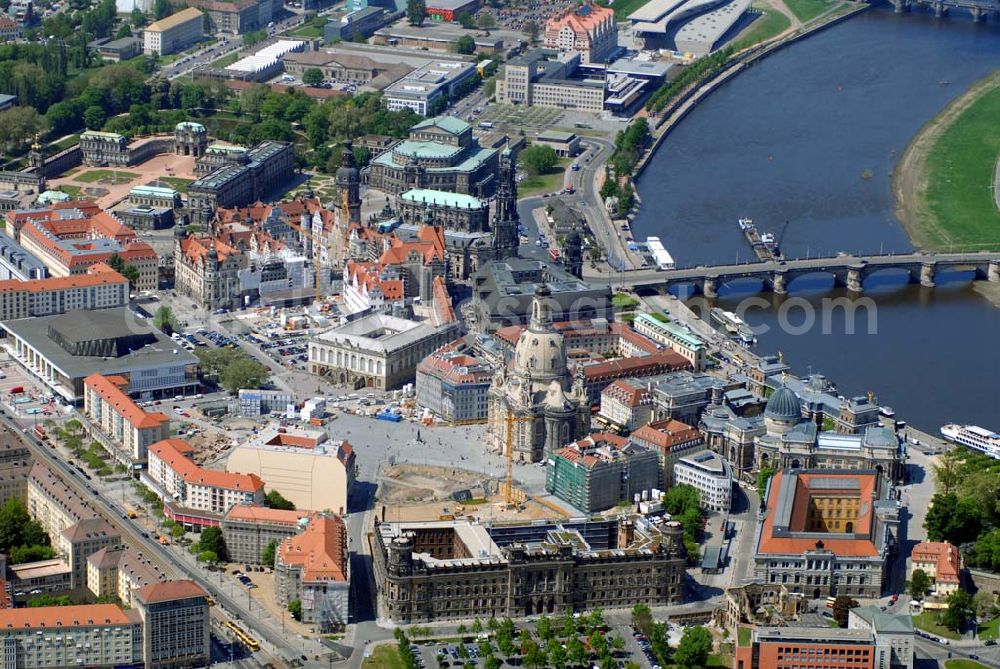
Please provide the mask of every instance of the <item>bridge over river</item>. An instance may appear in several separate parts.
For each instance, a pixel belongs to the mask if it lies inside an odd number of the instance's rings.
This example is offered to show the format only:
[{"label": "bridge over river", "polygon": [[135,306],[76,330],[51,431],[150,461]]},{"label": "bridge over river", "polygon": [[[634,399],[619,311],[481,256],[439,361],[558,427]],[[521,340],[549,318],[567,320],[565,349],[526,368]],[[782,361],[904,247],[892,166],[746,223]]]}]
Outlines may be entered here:
[{"label": "bridge over river", "polygon": [[974,253],[925,253],[878,255],[839,255],[834,257],[814,258],[686,268],[661,271],[653,270],[628,271],[621,276],[637,292],[667,292],[672,286],[689,285],[707,297],[717,297],[720,285],[739,279],[756,279],[761,281],[764,290],[780,294],[787,293],[790,285],[797,277],[813,274],[833,275],[835,285],[856,293],[862,293],[864,280],[874,273],[891,270],[907,272],[909,281],[933,288],[937,273],[942,271],[971,273],[974,279],[1000,283],[1000,252],[979,252]]}]

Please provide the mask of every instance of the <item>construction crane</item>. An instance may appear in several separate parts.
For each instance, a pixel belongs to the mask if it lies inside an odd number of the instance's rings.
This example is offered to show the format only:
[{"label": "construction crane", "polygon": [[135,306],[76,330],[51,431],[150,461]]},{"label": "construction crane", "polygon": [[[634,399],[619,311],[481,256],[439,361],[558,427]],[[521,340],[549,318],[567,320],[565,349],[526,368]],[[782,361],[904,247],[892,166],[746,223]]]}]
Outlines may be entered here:
[{"label": "construction crane", "polygon": [[509,409],[506,418],[506,479],[505,506],[508,510],[514,507],[513,498],[513,459],[514,443],[513,436],[515,423],[530,422],[533,418],[526,416],[515,416]]}]

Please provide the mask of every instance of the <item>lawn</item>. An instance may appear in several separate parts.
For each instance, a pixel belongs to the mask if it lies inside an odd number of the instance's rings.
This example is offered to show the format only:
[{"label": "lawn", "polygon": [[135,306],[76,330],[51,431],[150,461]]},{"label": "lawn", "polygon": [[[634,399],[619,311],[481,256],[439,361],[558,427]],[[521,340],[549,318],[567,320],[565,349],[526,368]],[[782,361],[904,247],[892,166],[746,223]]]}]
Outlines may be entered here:
[{"label": "lawn", "polygon": [[306,25],[294,30],[291,34],[291,36],[310,38],[318,38],[323,36],[323,30],[321,27],[310,25]]},{"label": "lawn", "polygon": [[58,186],[58,190],[67,194],[71,196],[72,198],[77,199],[81,196],[82,188],[77,186],[69,185],[65,185]]},{"label": "lawn", "polygon": [[769,39],[781,33],[791,25],[790,20],[783,14],[775,10],[759,9],[760,14],[749,27],[744,36],[736,43],[736,49],[740,50]]},{"label": "lawn", "polygon": [[56,142],[49,144],[50,148],[54,148],[58,151],[62,151],[79,142],[79,134],[74,134],[63,138]]},{"label": "lawn", "polygon": [[188,186],[195,180],[186,178],[174,177],[159,177],[158,180],[181,193],[186,193]]},{"label": "lawn", "polygon": [[628,310],[633,309],[639,305],[639,300],[632,296],[626,293],[615,293],[612,298],[612,304],[615,308]]},{"label": "lawn", "polygon": [[785,3],[788,8],[798,19],[804,23],[810,21],[829,9],[833,5],[827,0],[785,0]]},{"label": "lawn", "polygon": [[115,184],[126,183],[138,178],[139,174],[124,171],[108,169],[97,169],[88,171],[74,177],[75,180],[86,183],[98,183]]},{"label": "lawn", "polygon": [[738,627],[738,641],[739,647],[749,647],[752,642],[752,629],[749,627],[742,627]]},{"label": "lawn", "polygon": [[364,659],[362,665],[362,669],[405,669],[402,659],[399,654],[397,646],[393,645],[382,645],[375,648],[370,657]]},{"label": "lawn", "polygon": [[943,625],[939,623],[938,613],[931,611],[926,611],[913,617],[913,622],[914,626],[930,633],[944,638],[956,640],[962,637],[958,633],[954,632]]},{"label": "lawn", "polygon": [[984,640],[997,639],[1000,635],[1000,617],[996,617],[978,626],[977,634],[979,638]]},{"label": "lawn", "polygon": [[1000,247],[1000,216],[995,199],[994,180],[1000,146],[1000,130],[995,123],[1000,113],[1000,85],[997,85],[969,106],[938,139],[927,157],[927,203],[939,229],[928,229],[932,247],[958,250],[962,248],[977,250]]},{"label": "lawn", "polygon": [[731,643],[722,643],[720,646],[720,652],[715,654],[710,655],[705,666],[709,668],[714,668],[716,667],[730,669],[733,665],[733,648]]},{"label": "lawn", "polygon": [[240,52],[238,51],[226,55],[213,62],[212,66],[216,68],[223,68],[236,62],[241,56]]},{"label": "lawn", "polygon": [[564,158],[558,161],[555,167],[543,174],[531,176],[526,176],[518,185],[518,193],[520,197],[527,197],[533,195],[537,195],[542,193],[560,191],[563,186],[563,181],[565,174],[565,168],[568,160]]},{"label": "lawn", "polygon": [[950,659],[945,661],[945,669],[990,669],[987,665],[968,659]]}]

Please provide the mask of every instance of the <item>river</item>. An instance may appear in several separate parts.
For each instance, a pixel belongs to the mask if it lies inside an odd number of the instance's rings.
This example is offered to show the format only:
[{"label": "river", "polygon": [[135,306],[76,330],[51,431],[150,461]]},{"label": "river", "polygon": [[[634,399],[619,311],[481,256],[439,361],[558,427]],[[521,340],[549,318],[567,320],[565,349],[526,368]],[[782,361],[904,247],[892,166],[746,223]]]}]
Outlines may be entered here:
[{"label": "river", "polygon": [[[920,11],[901,16],[879,7],[799,42],[749,68],[707,98],[667,138],[637,183],[643,204],[633,227],[637,239],[659,235],[680,266],[745,261],[752,255],[736,224],[740,216],[751,216],[762,230],[778,233],[789,222],[782,245],[787,258],[835,254],[839,252],[909,251],[913,247],[893,213],[891,170],[918,129],[971,84],[1000,66],[1000,26],[974,23],[963,12],[941,22]],[[804,277],[792,283],[793,309],[753,308],[746,312],[748,323],[769,329],[759,336],[758,352],[783,352],[797,373],[822,372],[835,381],[845,396],[873,391],[901,417],[930,432],[947,422],[974,423],[1000,431],[1000,311],[956,276],[931,291],[908,285],[896,275],[869,278],[864,296],[874,298],[876,334],[869,334],[864,317],[848,335],[841,311],[826,332],[820,327],[822,300],[845,295],[826,277]],[[719,304],[732,309],[754,293],[752,283],[723,287]],[[803,323],[803,303],[816,311],[816,324],[802,333],[781,330],[780,322]]]}]

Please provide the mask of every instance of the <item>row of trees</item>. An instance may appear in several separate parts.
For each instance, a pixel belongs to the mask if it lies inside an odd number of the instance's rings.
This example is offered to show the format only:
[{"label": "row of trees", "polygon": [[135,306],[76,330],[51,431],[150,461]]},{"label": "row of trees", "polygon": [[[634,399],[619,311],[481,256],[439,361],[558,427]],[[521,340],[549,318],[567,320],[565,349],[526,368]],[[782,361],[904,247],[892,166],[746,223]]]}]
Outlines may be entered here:
[{"label": "row of trees", "polygon": [[609,158],[606,178],[600,192],[601,198],[618,197],[618,211],[623,215],[633,208],[635,201],[635,192],[630,180],[626,180],[622,184],[622,178],[631,176],[651,137],[648,123],[645,118],[638,118],[616,135],[614,150]]},{"label": "row of trees", "polygon": [[195,352],[203,374],[207,377],[214,377],[230,394],[236,394],[239,389],[246,389],[259,388],[267,379],[269,375],[269,369],[240,349],[227,347],[218,349],[200,349]]},{"label": "row of trees", "polygon": [[687,66],[678,76],[655,91],[646,102],[645,109],[657,113],[663,111],[673,99],[689,86],[721,70],[728,62],[735,51],[734,47],[730,45],[710,55],[699,59],[692,64]]},{"label": "row of trees", "polygon": [[671,487],[664,496],[664,509],[683,525],[683,538],[688,557],[689,564],[694,564],[698,562],[700,556],[699,541],[701,535],[704,516],[700,503],[700,495],[697,489],[687,484],[682,484]]}]

